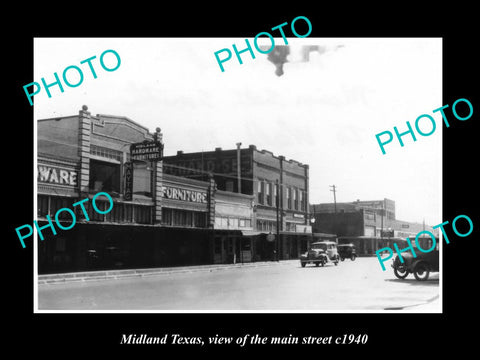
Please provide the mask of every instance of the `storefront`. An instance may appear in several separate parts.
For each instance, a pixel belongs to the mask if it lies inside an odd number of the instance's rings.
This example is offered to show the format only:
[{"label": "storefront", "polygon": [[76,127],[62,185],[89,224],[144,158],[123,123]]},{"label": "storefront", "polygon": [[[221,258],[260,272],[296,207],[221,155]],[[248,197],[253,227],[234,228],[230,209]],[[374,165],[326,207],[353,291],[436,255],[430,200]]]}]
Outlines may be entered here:
[{"label": "storefront", "polygon": [[[214,177],[207,174],[195,179],[163,173],[163,160],[154,152],[163,149],[163,140],[159,127],[153,135],[148,129],[125,117],[108,115],[92,115],[84,105],[78,115],[38,120],[37,193],[37,220],[40,227],[46,226],[61,208],[72,208],[77,224],[69,230],[60,230],[55,235],[47,226],[42,232],[46,239],[38,243],[38,273],[70,272],[103,269],[118,269],[223,263],[236,263],[297,258],[306,247],[309,230],[307,225],[306,196],[292,197],[293,201],[284,211],[280,211],[281,231],[280,239],[272,241],[271,233],[276,234],[275,207],[271,205],[276,192],[262,194],[262,203],[258,204],[260,195],[252,192],[253,181],[242,183],[243,189],[228,182],[226,189],[218,190]],[[91,200],[100,191],[111,197],[111,210],[105,213],[95,211],[90,200],[84,203],[85,211],[72,205],[84,199]],[[71,213],[63,210],[57,220],[66,227],[72,222]],[[305,168],[294,162],[285,162],[285,166],[293,167],[288,174],[293,177],[293,170],[305,175]],[[268,161],[275,160],[270,153],[257,151],[251,146],[249,152],[256,151]],[[300,177],[295,186],[304,190],[307,177]],[[105,210],[108,203],[97,200],[98,209]],[[255,167],[261,162],[258,158]],[[292,187],[294,181],[288,180]]]},{"label": "storefront", "polygon": [[216,190],[215,195],[215,224],[214,222],[215,236],[213,254],[214,263],[241,263],[254,261],[254,253],[253,244],[254,238],[252,233],[253,227],[253,209],[252,204],[254,196],[225,191]]}]

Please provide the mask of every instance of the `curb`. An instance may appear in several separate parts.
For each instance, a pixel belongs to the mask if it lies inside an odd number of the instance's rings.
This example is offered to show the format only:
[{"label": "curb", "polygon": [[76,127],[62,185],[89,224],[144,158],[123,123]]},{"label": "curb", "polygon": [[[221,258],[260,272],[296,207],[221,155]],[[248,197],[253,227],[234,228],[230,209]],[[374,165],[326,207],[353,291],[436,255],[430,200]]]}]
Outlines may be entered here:
[{"label": "curb", "polygon": [[283,260],[279,262],[274,261],[262,262],[227,264],[206,265],[182,267],[154,268],[137,269],[115,270],[109,270],[85,272],[56,274],[38,275],[38,285],[51,285],[77,282],[81,282],[122,279],[138,277],[140,278],[145,277],[185,273],[202,272],[208,272],[231,269],[236,269],[262,267],[281,265],[287,265],[299,259],[293,260]]}]

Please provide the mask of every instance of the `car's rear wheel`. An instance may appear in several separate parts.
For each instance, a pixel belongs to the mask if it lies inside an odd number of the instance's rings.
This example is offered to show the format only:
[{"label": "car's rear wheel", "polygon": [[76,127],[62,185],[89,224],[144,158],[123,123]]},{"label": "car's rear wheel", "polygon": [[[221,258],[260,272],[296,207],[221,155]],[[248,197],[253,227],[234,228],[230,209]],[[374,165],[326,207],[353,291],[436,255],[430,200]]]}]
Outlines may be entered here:
[{"label": "car's rear wheel", "polygon": [[403,267],[401,268],[395,267],[394,270],[394,274],[397,278],[402,279],[406,278],[408,276],[409,272],[405,269]]},{"label": "car's rear wheel", "polygon": [[301,266],[304,267],[306,266],[306,263],[305,262],[301,262]]},{"label": "car's rear wheel", "polygon": [[426,281],[429,277],[430,270],[427,264],[423,262],[421,262],[416,265],[413,272],[416,279],[416,280],[421,281]]},{"label": "car's rear wheel", "polygon": [[315,265],[316,266],[318,267],[319,266],[319,262],[316,262]]},{"label": "car's rear wheel", "polygon": [[346,259],[343,257],[340,258],[342,262],[343,261]]}]

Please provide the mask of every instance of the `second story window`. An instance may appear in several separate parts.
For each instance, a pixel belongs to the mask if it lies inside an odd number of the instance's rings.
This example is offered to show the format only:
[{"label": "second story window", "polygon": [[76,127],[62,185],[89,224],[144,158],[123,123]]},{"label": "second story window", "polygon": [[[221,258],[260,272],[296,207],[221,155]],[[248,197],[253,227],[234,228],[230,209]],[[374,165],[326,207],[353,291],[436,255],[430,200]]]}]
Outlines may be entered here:
[{"label": "second story window", "polygon": [[271,183],[267,183],[266,186],[266,204],[270,206],[272,206],[272,185]]},{"label": "second story window", "polygon": [[291,193],[292,191],[290,187],[287,187],[286,190],[287,206],[288,209],[292,209],[292,197]]},{"label": "second story window", "polygon": [[264,182],[259,180],[258,183],[258,203],[260,204],[264,204],[265,185],[265,183]]},{"label": "second story window", "polygon": [[98,160],[90,159],[90,181],[89,186],[90,190],[97,192],[101,191],[108,192],[115,192],[120,193],[120,165],[112,163],[100,161]]},{"label": "second story window", "polygon": [[294,209],[297,210],[298,210],[298,189],[293,189],[293,199]]}]

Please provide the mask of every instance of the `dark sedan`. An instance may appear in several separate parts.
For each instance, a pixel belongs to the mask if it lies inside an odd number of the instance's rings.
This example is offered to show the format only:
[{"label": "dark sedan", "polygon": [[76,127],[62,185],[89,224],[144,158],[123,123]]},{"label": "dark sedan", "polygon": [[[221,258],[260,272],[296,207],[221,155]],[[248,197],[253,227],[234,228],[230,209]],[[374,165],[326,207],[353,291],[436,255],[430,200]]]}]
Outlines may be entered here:
[{"label": "dark sedan", "polygon": [[416,257],[414,257],[412,253],[409,252],[402,254],[404,260],[403,264],[400,260],[399,255],[396,256],[393,261],[392,266],[395,276],[400,279],[405,279],[411,272],[418,281],[425,281],[429,278],[430,272],[439,272],[439,250],[434,250],[426,253],[418,251],[416,253]]}]

